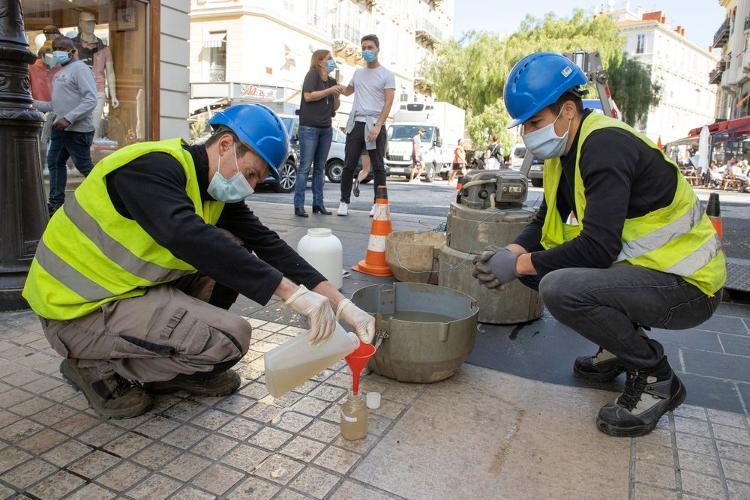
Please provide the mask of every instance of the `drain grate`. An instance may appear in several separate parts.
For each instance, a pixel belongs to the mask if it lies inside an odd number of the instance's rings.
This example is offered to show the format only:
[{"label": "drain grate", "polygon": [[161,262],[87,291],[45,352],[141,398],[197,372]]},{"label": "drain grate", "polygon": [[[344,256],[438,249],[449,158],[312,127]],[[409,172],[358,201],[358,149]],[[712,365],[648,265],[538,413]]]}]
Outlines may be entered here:
[{"label": "drain grate", "polygon": [[727,281],[724,287],[730,290],[735,290],[747,292],[750,292],[750,260],[745,259],[727,258]]}]

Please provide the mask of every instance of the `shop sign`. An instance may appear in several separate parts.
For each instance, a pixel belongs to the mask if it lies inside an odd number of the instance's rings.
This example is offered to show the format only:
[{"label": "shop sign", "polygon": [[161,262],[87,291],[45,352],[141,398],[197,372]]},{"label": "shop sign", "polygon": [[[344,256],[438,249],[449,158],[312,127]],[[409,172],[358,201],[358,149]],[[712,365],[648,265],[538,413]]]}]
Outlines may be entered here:
[{"label": "shop sign", "polygon": [[258,86],[250,84],[242,84],[240,88],[240,95],[244,97],[252,97],[267,100],[271,100],[275,98],[276,94],[276,89],[272,87],[268,87]]}]

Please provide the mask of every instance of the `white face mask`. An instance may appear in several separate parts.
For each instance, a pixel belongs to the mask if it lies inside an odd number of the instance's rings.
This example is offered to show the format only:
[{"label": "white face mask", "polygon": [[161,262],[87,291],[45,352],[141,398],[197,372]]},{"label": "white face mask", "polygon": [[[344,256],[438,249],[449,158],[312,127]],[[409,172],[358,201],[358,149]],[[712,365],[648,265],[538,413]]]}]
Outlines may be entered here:
[{"label": "white face mask", "polygon": [[237,171],[231,178],[227,179],[222,175],[220,170],[221,164],[221,156],[219,156],[217,169],[207,189],[208,194],[217,200],[227,203],[233,203],[241,201],[254,193],[254,190],[242,173],[240,172],[237,160],[236,151],[236,146],[234,152],[235,163]]},{"label": "white face mask", "polygon": [[523,141],[527,148],[538,158],[544,160],[562,156],[566,146],[572,120],[569,121],[568,128],[562,136],[558,136],[554,129],[554,125],[561,115],[563,109],[561,109],[555,120],[551,123],[545,126],[540,129],[523,135]]}]

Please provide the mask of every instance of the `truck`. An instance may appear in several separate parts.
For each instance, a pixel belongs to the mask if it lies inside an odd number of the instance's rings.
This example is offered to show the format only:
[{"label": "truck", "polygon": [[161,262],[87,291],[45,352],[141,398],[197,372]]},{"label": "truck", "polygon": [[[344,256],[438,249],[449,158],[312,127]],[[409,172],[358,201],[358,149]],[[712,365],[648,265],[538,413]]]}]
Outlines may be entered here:
[{"label": "truck", "polygon": [[464,138],[465,110],[445,102],[410,102],[401,104],[393,117],[393,122],[387,129],[388,147],[385,162],[386,174],[410,176],[412,161],[412,139],[421,127],[425,132],[421,140],[421,152],[426,172],[431,172],[447,179],[453,159],[453,155],[459,139]]}]

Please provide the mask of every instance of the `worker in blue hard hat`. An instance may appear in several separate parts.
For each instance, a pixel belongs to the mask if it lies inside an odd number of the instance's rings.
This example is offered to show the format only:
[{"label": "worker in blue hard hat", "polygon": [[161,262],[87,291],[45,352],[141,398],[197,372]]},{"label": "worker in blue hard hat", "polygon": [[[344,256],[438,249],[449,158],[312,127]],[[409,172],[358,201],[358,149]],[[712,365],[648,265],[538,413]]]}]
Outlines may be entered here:
[{"label": "worker in blue hard hat", "polygon": [[289,137],[278,115],[260,104],[237,104],[217,113],[210,122],[214,132],[204,144],[188,145],[179,139],[132,144],[101,160],[74,193],[52,217],[39,244],[22,294],[40,319],[47,340],[64,359],[60,368],[62,375],[84,393],[94,411],[108,418],[128,418],[145,412],[154,395],[183,390],[196,395],[221,397],[237,390],[242,380],[231,368],[247,352],[252,335],[249,322],[228,310],[240,293],[262,305],[274,295],[308,320],[311,342],[318,343],[332,334],[337,318],[349,324],[363,341],[370,342],[374,334],[374,318],[355,306],[271,230],[262,224],[245,203],[257,183],[276,171],[288,159]]},{"label": "worker in blue hard hat", "polygon": [[638,436],[652,431],[662,415],[684,402],[687,391],[670,366],[661,344],[645,334],[649,328],[686,329],[706,321],[717,307],[727,270],[720,242],[697,197],[676,166],[652,141],[619,120],[583,109],[581,97],[587,78],[580,68],[565,57],[551,53],[533,53],[519,61],[509,74],[504,91],[504,100],[514,126],[521,125],[526,148],[543,162],[544,200],[536,216],[511,245],[502,248],[490,247],[475,260],[474,276],[491,289],[520,278],[523,284],[538,289],[548,310],[557,319],[600,347],[596,355],[576,358],[573,373],[586,380],[607,383],[626,371],[625,390],[615,401],[602,407],[596,420],[599,430],[613,436]]}]

